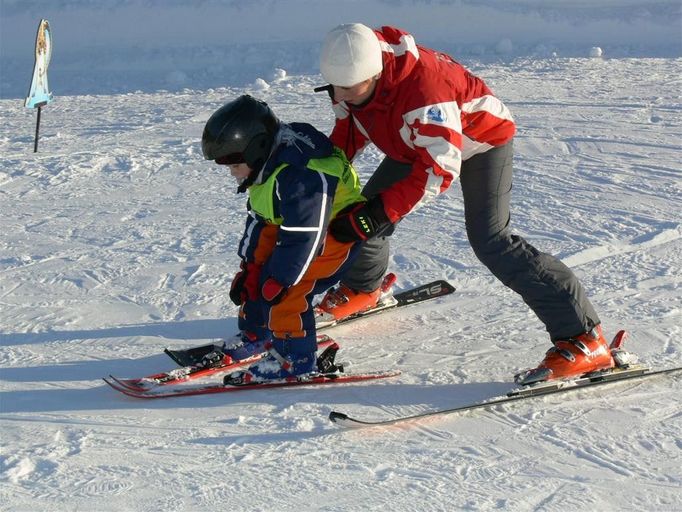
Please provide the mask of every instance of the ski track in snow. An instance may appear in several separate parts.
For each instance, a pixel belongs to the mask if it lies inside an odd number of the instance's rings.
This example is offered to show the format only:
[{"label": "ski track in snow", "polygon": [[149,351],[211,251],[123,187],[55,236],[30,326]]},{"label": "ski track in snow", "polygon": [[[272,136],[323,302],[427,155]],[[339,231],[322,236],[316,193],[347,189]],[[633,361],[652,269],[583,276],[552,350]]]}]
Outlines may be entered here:
[{"label": "ski track in snow", "polygon": [[[3,126],[0,135],[0,214],[4,233],[0,240],[0,500],[5,510],[201,510],[526,510],[682,510],[682,382],[673,376],[585,391],[383,429],[340,431],[325,419],[331,409],[377,419],[460,405],[506,393],[512,373],[538,362],[549,345],[542,327],[523,303],[480,267],[466,241],[459,185],[403,221],[393,242],[391,262],[400,290],[437,278],[448,278],[459,290],[449,298],[340,327],[330,333],[342,343],[340,357],[359,369],[400,368],[401,377],[369,384],[182,398],[144,402],[119,395],[98,380],[105,375],[135,376],[173,367],[161,349],[202,343],[234,333],[236,310],[227,297],[243,223],[244,201],[226,172],[202,161],[199,140],[205,118],[228,99],[248,91],[267,100],[283,120],[305,120],[328,132],[333,121],[327,98],[310,93],[319,76],[292,76],[264,91],[231,88],[171,93],[60,97],[44,111],[40,153],[31,154],[33,116],[14,100],[0,101]],[[512,225],[539,248],[561,256],[581,277],[610,335],[623,327],[633,332],[628,346],[654,367],[682,365],[682,230],[679,213],[682,104],[678,88],[682,59],[519,59],[507,64],[481,64],[475,68],[508,103],[518,124]],[[372,148],[356,163],[365,180],[382,156]]]}]

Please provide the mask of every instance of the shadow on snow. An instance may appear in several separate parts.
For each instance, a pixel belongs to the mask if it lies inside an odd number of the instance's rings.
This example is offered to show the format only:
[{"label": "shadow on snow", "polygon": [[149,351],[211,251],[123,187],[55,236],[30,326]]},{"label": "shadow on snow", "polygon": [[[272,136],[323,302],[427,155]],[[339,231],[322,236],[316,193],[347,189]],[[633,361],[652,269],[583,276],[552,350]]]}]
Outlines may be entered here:
[{"label": "shadow on snow", "polygon": [[0,334],[0,347],[6,346],[92,339],[138,337],[157,337],[186,340],[209,339],[223,338],[237,331],[236,318],[213,319],[126,325],[118,327],[76,331],[50,331],[38,333],[6,333]]},{"label": "shadow on snow", "polygon": [[[497,382],[439,385],[416,385],[384,382],[380,385],[374,383],[366,385],[350,384],[305,388],[301,387],[272,389],[268,391],[251,390],[225,394],[157,399],[137,399],[123,395],[103,384],[88,388],[70,389],[57,388],[51,389],[9,391],[0,394],[0,412],[5,413],[35,413],[73,411],[112,410],[147,410],[192,409],[232,406],[239,406],[239,410],[245,410],[249,405],[269,406],[267,415],[277,415],[277,411],[296,405],[306,404],[323,407],[329,410],[339,408],[373,407],[379,403],[384,415],[391,416],[387,410],[409,406],[411,411],[454,407],[504,394],[510,387],[509,383]],[[208,445],[214,442],[210,440],[194,440]],[[225,422],[236,421],[228,418]]]}]

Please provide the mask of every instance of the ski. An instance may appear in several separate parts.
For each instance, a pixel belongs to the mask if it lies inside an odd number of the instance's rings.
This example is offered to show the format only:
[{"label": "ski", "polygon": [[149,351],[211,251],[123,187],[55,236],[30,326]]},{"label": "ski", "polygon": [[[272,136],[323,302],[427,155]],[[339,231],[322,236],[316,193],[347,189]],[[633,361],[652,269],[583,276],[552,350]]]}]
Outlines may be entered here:
[{"label": "ski", "polygon": [[507,396],[453,408],[435,410],[419,414],[394,418],[385,420],[370,421],[354,418],[341,412],[333,411],[329,414],[329,418],[332,422],[341,426],[358,428],[362,427],[387,426],[421,420],[426,418],[463,412],[479,409],[486,409],[517,401],[575,390],[584,389],[594,386],[663,375],[682,371],[682,367],[651,371],[647,366],[634,365],[627,368],[617,368],[613,370],[593,373],[574,380],[566,380],[544,383],[510,391]]},{"label": "ski", "polygon": [[[228,373],[250,365],[256,362],[266,355],[267,351],[247,358],[227,364],[222,364],[208,368],[194,365],[185,366],[165,372],[162,372],[139,378],[114,378],[118,385],[134,391],[146,391],[161,386],[175,385],[192,380]],[[318,350],[321,352],[333,344],[334,340],[326,335],[318,335]]]},{"label": "ski", "polygon": [[128,396],[144,399],[152,399],[232,392],[301,386],[313,386],[351,383],[388,378],[400,375],[401,371],[386,371],[382,372],[352,373],[347,374],[341,373],[317,374],[303,378],[294,378],[264,383],[237,385],[227,385],[220,383],[197,385],[163,387],[144,390],[132,389],[121,383],[120,379],[112,376],[102,379],[112,388]]},{"label": "ski", "polygon": [[454,293],[457,289],[448,282],[444,280],[438,280],[395,294],[386,302],[366,311],[357,313],[337,321],[327,322],[317,322],[315,326],[319,329],[327,329],[353,321],[387,311],[435,299]]},{"label": "ski", "polygon": [[[389,301],[367,311],[350,316],[339,321],[315,323],[317,329],[328,329],[379,313],[445,296],[453,293],[457,289],[445,280],[437,280],[393,295]],[[221,347],[212,343],[186,349],[174,350],[166,348],[164,352],[180,366],[185,367],[197,365],[204,356]]]}]

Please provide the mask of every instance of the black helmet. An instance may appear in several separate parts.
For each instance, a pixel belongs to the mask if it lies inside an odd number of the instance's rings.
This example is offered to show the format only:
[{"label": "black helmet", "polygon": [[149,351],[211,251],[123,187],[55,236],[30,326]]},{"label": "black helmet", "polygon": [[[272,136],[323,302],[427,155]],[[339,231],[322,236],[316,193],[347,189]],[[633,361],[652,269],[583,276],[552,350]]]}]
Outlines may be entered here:
[{"label": "black helmet", "polygon": [[220,108],[210,117],[205,126],[202,137],[202,149],[204,157],[208,160],[217,160],[220,164],[246,163],[253,171],[251,176],[252,180],[262,168],[269,156],[279,127],[279,121],[267,104],[248,95],[243,95]]}]

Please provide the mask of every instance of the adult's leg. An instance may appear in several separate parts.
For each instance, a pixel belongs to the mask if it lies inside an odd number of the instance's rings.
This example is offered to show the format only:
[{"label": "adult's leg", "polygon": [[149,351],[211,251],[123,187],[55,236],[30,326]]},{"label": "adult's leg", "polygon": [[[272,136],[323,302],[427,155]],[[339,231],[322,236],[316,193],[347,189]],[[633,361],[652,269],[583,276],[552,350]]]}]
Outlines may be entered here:
[{"label": "adult's leg", "polygon": [[460,179],[463,193],[467,234],[472,247],[476,255],[500,281],[519,294],[545,325],[552,340],[564,339],[591,330],[600,321],[580,282],[570,269],[555,257],[539,251],[520,236],[512,234],[510,227],[510,197],[512,185],[512,169],[513,147],[511,142],[506,145],[472,157],[463,163]]},{"label": "adult's leg", "polygon": [[[380,235],[364,242],[354,263],[344,275],[342,280],[343,284],[356,291],[369,292],[376,290],[381,284],[382,280],[388,269],[389,251],[389,242],[388,237],[394,232],[394,225]],[[386,157],[377,168],[362,190],[362,194],[368,199],[375,196],[393,184],[405,178],[411,171],[411,164],[399,162],[390,158]]]}]

